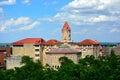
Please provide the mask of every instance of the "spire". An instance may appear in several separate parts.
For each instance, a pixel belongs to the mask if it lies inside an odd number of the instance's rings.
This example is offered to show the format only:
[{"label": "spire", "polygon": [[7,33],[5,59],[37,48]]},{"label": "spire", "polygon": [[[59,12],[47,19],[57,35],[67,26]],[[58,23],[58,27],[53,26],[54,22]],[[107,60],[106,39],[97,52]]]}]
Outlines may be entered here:
[{"label": "spire", "polygon": [[65,27],[69,26],[67,20],[64,24],[64,26],[67,26]]},{"label": "spire", "polygon": [[64,30],[71,31],[71,30],[67,21],[66,20],[62,29],[62,32]]}]

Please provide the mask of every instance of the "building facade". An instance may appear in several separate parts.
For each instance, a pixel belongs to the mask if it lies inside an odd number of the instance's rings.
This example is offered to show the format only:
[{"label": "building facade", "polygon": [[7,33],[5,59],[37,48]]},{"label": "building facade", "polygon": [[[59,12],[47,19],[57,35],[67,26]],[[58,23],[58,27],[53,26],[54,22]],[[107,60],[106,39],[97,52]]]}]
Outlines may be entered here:
[{"label": "building facade", "polygon": [[11,54],[10,50],[10,47],[7,46],[5,47],[0,48],[0,68],[5,69],[6,67],[6,62],[8,56],[9,58]]},{"label": "building facade", "polygon": [[60,66],[60,65],[59,61],[58,61],[60,57],[65,56],[69,58],[70,59],[72,59],[76,64],[78,60],[78,59],[83,58],[87,55],[93,55],[97,58],[100,54],[100,46],[98,41],[95,41],[90,39],[86,39],[82,41],[78,42],[71,42],[71,30],[69,25],[68,22],[65,22],[61,31],[62,31],[62,41],[59,41],[55,39],[51,39],[47,41],[43,40],[45,39],[39,38],[28,38],[14,42],[13,43],[13,56],[22,56],[26,55],[31,57],[33,60],[37,60],[39,59],[42,63],[44,65],[48,64],[53,67],[55,68]]},{"label": "building facade", "polygon": [[24,65],[22,63],[21,65],[22,56],[9,56],[11,57],[7,57],[6,64],[6,69],[15,69],[15,67],[20,67]]},{"label": "building facade", "polygon": [[102,49],[102,53],[104,56],[109,55],[110,55],[112,50],[114,51],[115,55],[120,55],[120,43],[117,43],[116,46],[112,47],[103,47]]},{"label": "building facade", "polygon": [[27,39],[20,40],[13,43],[13,49],[12,47],[13,51],[13,55],[16,56],[29,56],[33,59],[36,60],[40,59],[40,54],[41,56],[40,52],[41,54],[41,43],[42,43],[45,41],[41,38],[25,38]]}]

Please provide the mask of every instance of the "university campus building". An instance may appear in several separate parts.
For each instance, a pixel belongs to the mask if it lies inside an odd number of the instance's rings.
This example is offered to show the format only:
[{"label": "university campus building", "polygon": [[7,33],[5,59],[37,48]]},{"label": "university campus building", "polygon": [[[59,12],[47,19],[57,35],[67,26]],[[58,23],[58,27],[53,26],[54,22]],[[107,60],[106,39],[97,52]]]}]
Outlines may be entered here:
[{"label": "university campus building", "polygon": [[99,42],[94,40],[88,39],[82,40],[84,41],[76,42],[71,42],[71,30],[69,25],[68,22],[65,22],[61,31],[62,31],[62,41],[59,41],[55,39],[51,39],[47,41],[46,41],[42,38],[27,38],[14,42],[13,43],[13,56],[25,56],[23,55],[30,56],[34,61],[39,60],[40,60],[43,65],[49,64],[51,67],[56,68],[60,66],[59,59],[61,57],[65,56],[74,61],[74,63],[77,63],[80,58],[84,58],[87,55],[94,55],[96,59],[99,55],[103,54],[101,52],[102,48],[100,46]]},{"label": "university campus building", "polygon": [[7,47],[1,47],[0,50],[0,69],[6,69],[6,62],[7,58],[9,58],[11,54],[10,50],[11,52],[10,47],[6,46]]}]

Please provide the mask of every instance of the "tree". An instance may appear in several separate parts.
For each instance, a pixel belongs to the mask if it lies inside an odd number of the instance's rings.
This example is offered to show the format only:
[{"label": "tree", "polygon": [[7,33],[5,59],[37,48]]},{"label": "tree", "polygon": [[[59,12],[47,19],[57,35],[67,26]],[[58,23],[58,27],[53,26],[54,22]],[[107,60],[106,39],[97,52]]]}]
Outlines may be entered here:
[{"label": "tree", "polygon": [[5,72],[4,74],[3,70],[0,69],[0,80],[5,80]]},{"label": "tree", "polygon": [[73,64],[74,62],[70,59],[68,59],[68,58],[64,56],[65,57],[61,57],[60,56],[59,61],[61,64],[61,66],[66,65]]},{"label": "tree", "polygon": [[17,67],[13,70],[14,69],[10,69],[5,71],[0,70],[0,80],[89,80],[119,80],[120,78],[120,56],[116,56],[115,54],[112,54],[108,56],[101,56],[97,59],[94,58],[94,56],[87,56],[83,59],[80,59],[78,64],[76,64],[71,60],[66,57],[61,57],[59,60],[61,64],[61,67],[56,70],[55,70],[48,65],[45,67],[42,66],[40,62],[41,61],[33,62],[29,57],[25,56],[22,59],[22,63],[24,64],[21,68],[17,68]]}]

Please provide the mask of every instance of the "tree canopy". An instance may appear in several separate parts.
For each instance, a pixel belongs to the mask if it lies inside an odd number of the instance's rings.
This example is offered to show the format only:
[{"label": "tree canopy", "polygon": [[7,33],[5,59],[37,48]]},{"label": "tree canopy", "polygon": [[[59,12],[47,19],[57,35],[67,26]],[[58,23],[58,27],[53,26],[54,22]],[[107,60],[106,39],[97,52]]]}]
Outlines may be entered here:
[{"label": "tree canopy", "polygon": [[76,65],[72,60],[71,60],[66,57],[65,56],[60,58],[59,60],[61,64],[61,66],[59,68],[55,69],[52,68],[48,65],[43,67],[40,61],[35,62],[30,59],[30,57],[26,56],[23,57],[21,63],[24,64],[23,66],[19,68],[17,67],[14,69],[5,70],[0,70],[0,80],[119,80],[120,78],[120,56],[116,56],[112,50],[111,55],[107,56],[102,56],[97,59],[96,60],[94,56],[87,56],[83,59],[80,59]]}]

